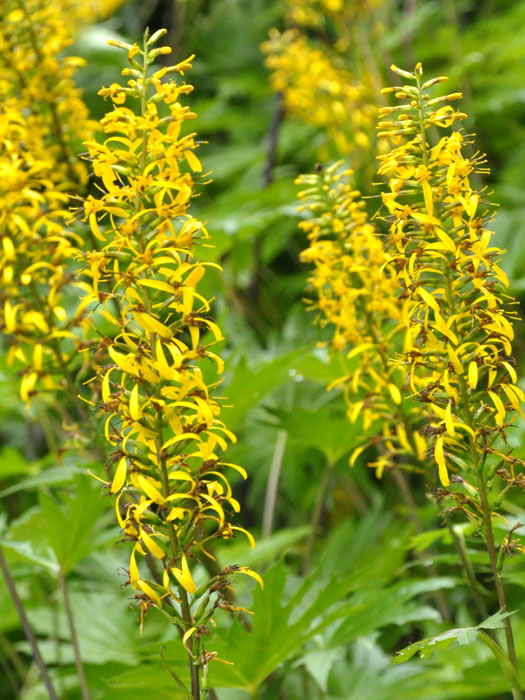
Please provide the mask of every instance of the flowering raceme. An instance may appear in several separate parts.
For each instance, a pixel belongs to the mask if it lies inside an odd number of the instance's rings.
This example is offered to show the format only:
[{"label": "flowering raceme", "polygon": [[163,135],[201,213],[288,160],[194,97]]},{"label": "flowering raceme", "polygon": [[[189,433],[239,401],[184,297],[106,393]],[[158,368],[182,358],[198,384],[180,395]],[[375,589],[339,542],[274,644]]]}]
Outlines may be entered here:
[{"label": "flowering raceme", "polygon": [[[298,194],[305,204],[299,210],[308,210],[312,217],[299,225],[308,233],[310,245],[301,255],[301,259],[314,265],[309,281],[317,297],[310,307],[319,310],[319,324],[333,326],[332,349],[340,354],[345,374],[328,388],[343,385],[350,422],[362,415],[364,431],[368,433],[372,424],[378,422],[381,426],[382,437],[368,441],[355,450],[351,457],[351,465],[371,442],[381,440],[383,451],[376,462],[368,464],[376,467],[379,477],[385,467],[393,467],[401,455],[407,462],[422,462],[426,449],[425,441],[417,428],[421,422],[421,410],[401,400],[406,371],[399,364],[391,361],[390,356],[397,344],[402,330],[403,308],[396,299],[399,283],[391,271],[383,271],[387,258],[381,241],[368,219],[360,193],[352,189],[350,179],[351,171],[343,170],[337,163],[312,175],[302,175],[297,183],[308,187]],[[348,361],[359,357],[359,367],[350,369],[347,365]]]},{"label": "flowering raceme", "polygon": [[[28,406],[39,392],[42,400],[58,409],[68,430],[76,430],[67,404],[76,403],[75,413],[84,419],[85,412],[77,397],[78,391],[73,378],[72,363],[79,369],[76,347],[83,334],[83,313],[68,313],[84,284],[73,279],[75,253],[82,242],[80,237],[65,230],[69,194],[76,194],[87,172],[73,152],[74,145],[92,132],[85,108],[71,78],[80,60],[56,56],[69,42],[55,5],[32,0],[9,2],[3,4],[6,11],[0,31],[1,54],[5,64],[0,85],[0,173],[0,219],[2,227],[2,255],[0,259],[0,275],[2,282],[2,300],[0,312],[0,327],[9,340],[8,363],[17,365],[21,378],[21,397]],[[62,79],[50,84],[50,75],[61,75]],[[56,392],[62,393],[62,401],[55,401]]]},{"label": "flowering raceme", "polygon": [[62,387],[58,375],[62,375],[67,360],[62,345],[65,338],[75,339],[70,329],[79,321],[76,317],[68,319],[62,300],[64,286],[71,284],[71,276],[67,268],[76,251],[77,238],[64,232],[63,218],[65,214],[66,197],[55,190],[49,174],[54,162],[47,161],[40,139],[31,130],[22,116],[4,107],[1,111],[0,140],[0,220],[2,231],[2,254],[0,258],[3,304],[1,316],[2,329],[9,339],[8,364],[16,359],[26,367],[21,371],[21,398],[28,403],[39,387],[46,392],[54,392]]},{"label": "flowering raceme", "polygon": [[272,71],[271,80],[274,90],[283,94],[285,107],[290,113],[305,122],[321,128],[325,131],[328,143],[332,143],[339,154],[357,152],[370,146],[368,133],[375,121],[377,110],[370,91],[364,84],[357,82],[339,59],[335,60],[322,50],[311,46],[307,38],[294,29],[281,33],[274,28],[270,33],[270,39],[261,46],[267,55],[266,64]]},{"label": "flowering raceme", "polygon": [[[195,152],[195,133],[181,134],[183,126],[196,115],[179,101],[193,89],[190,85],[173,81],[173,74],[182,75],[191,68],[190,59],[171,66],[149,71],[157,55],[171,53],[168,47],[154,48],[155,41],[166,32],[161,30],[148,39],[146,33],[143,46],[109,42],[127,50],[129,66],[122,71],[129,80],[123,85],[115,83],[99,92],[114,104],[101,122],[106,138],[103,143],[87,142],[94,171],[101,181],[101,195],[86,198],[83,215],[103,248],[84,257],[92,291],[83,304],[95,301],[103,308],[92,315],[93,325],[111,324],[116,337],[103,336],[93,360],[99,363],[102,411],[106,414],[105,433],[116,469],[110,488],[116,497],[117,517],[127,539],[134,543],[129,566],[129,582],[136,591],[144,613],[151,605],[161,609],[179,627],[191,657],[193,693],[198,687],[198,667],[214,656],[203,653],[202,636],[215,608],[233,609],[222,594],[232,573],[243,573],[261,579],[245,567],[228,567],[201,586],[193,578],[198,556],[213,557],[206,549],[216,538],[229,539],[243,532],[253,545],[252,535],[230,521],[240,507],[233,495],[226,473],[232,468],[246,477],[245,471],[218,456],[235,438],[220,419],[220,403],[211,395],[215,384],[204,379],[203,364],[215,365],[218,375],[223,371],[222,359],[210,349],[223,337],[210,315],[210,302],[197,289],[208,266],[195,258],[195,249],[209,238],[205,226],[187,211],[194,192],[193,174],[203,170]],[[163,565],[161,585],[141,573],[139,559],[149,554]]]},{"label": "flowering raceme", "polygon": [[49,176],[55,187],[61,190],[75,188],[84,183],[87,173],[85,166],[76,156],[83,141],[90,138],[93,130],[93,123],[88,118],[88,111],[73,80],[76,70],[86,62],[82,59],[74,56],[64,56],[60,53],[73,42],[72,28],[66,3],[60,1],[50,2],[43,0],[5,0],[2,5],[3,15],[0,30],[0,60],[2,67],[2,77],[0,81],[0,98],[4,101],[15,100],[17,109],[24,112],[30,131],[39,133],[46,146],[47,160],[53,161],[53,166],[49,171]]},{"label": "flowering raceme", "polygon": [[[513,479],[516,460],[496,446],[515,419],[523,393],[517,386],[511,343],[513,338],[512,319],[514,314],[506,301],[507,277],[498,264],[502,251],[491,244],[492,234],[486,227],[492,215],[481,194],[473,190],[469,177],[485,163],[483,155],[465,156],[462,148],[472,141],[459,130],[446,134],[432,147],[427,140],[427,130],[432,126],[446,128],[466,116],[447,103],[461,96],[457,94],[431,99],[425,91],[444,77],[420,84],[421,71],[420,67],[414,74],[399,73],[417,84],[397,89],[396,96],[403,104],[382,109],[382,115],[397,115],[397,121],[380,122],[380,137],[407,137],[402,143],[380,158],[380,174],[389,176],[389,190],[382,195],[384,205],[389,213],[391,250],[388,267],[396,272],[402,291],[399,297],[408,302],[404,315],[406,330],[405,346],[413,390],[420,402],[429,406],[434,413],[433,450],[442,484],[449,486],[449,470],[474,468],[493,459],[510,470]],[[426,378],[422,387],[418,377]]]}]

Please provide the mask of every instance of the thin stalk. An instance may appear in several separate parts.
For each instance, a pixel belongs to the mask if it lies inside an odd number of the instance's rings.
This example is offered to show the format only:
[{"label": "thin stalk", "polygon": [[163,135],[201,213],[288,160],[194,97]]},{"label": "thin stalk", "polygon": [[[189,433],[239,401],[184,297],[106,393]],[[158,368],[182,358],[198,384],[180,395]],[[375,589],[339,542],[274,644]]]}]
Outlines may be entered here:
[{"label": "thin stalk", "polygon": [[7,637],[0,631],[0,650],[4,658],[10,660],[13,667],[21,680],[23,680],[27,672],[23,662],[20,656]]},{"label": "thin stalk", "polygon": [[446,519],[446,524],[457,552],[460,558],[470,589],[472,595],[480,616],[482,620],[486,619],[489,615],[488,610],[483,597],[479,590],[477,581],[473,567],[468,555],[463,538],[456,534],[453,523]]},{"label": "thin stalk", "polygon": [[323,507],[326,491],[330,481],[332,466],[331,462],[327,460],[323,474],[322,480],[318,490],[316,499],[312,513],[311,522],[311,528],[304,557],[302,570],[304,574],[308,573],[313,555],[313,551],[319,528]]},{"label": "thin stalk", "polygon": [[68,625],[70,633],[76,670],[81,692],[82,700],[90,700],[90,697],[81,657],[77,634],[67,588],[66,580],[61,567],[58,573],[58,578],[66,615]]},{"label": "thin stalk", "polygon": [[[415,502],[409,485],[401,469],[396,468],[392,470],[392,475],[399,489],[407,507],[410,519],[414,528],[415,533],[419,535],[425,532],[417,511],[417,506]],[[414,556],[424,564],[424,570],[429,578],[434,578],[438,576],[436,568],[431,560],[427,558],[428,549],[420,551],[414,551]],[[443,622],[450,621],[450,614],[446,600],[441,590],[436,590],[433,594],[434,600],[441,616]]]},{"label": "thin stalk", "polygon": [[[488,552],[494,581],[496,588],[498,598],[498,602],[502,613],[508,612],[506,596],[502,580],[501,574],[498,568],[498,560],[492,524],[492,515],[486,489],[486,485],[480,470],[477,470],[477,482],[483,516],[483,521],[486,543]],[[505,634],[509,658],[517,673],[518,667],[513,632],[509,617],[507,615],[503,620]],[[513,689],[513,697],[522,700],[521,688],[517,688],[519,694],[515,695],[515,689]]]},{"label": "thin stalk", "polygon": [[270,536],[273,526],[278,487],[287,440],[288,435],[286,430],[282,429],[278,431],[273,453],[265,497],[263,517],[262,534],[264,538]]},{"label": "thin stalk", "polygon": [[0,544],[0,570],[2,571],[8,592],[12,600],[20,620],[26,638],[31,648],[34,661],[40,672],[44,684],[50,700],[59,700],[55,691],[46,666],[41,655],[36,638],[33,632],[26,614],[21,600],[17,593],[14,581],[11,574]]}]

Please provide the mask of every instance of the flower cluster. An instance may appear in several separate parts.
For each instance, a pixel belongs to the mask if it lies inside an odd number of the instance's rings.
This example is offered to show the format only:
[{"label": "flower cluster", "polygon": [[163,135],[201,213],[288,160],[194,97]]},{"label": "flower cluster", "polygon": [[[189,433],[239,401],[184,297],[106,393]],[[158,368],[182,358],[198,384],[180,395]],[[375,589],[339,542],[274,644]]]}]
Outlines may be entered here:
[{"label": "flower cluster", "polygon": [[[421,64],[412,73],[394,68],[409,84],[392,90],[401,104],[383,109],[380,136],[399,142],[380,158],[380,174],[388,177],[388,189],[382,195],[390,232],[389,261],[387,266],[398,278],[401,290],[398,298],[404,302],[405,360],[415,398],[433,412],[433,420],[428,431],[441,483],[449,487],[450,472],[494,477],[496,471],[502,479],[512,483],[518,478],[514,470],[522,464],[501,444],[506,442],[506,431],[514,422],[524,396],[518,385],[512,350],[514,312],[509,304],[506,275],[498,264],[503,252],[492,243],[492,232],[487,228],[493,215],[483,192],[477,192],[472,185],[472,174],[485,170],[483,154],[464,155],[465,146],[473,140],[460,130],[451,131],[450,126],[467,116],[450,104],[462,96],[457,93],[431,98],[428,89],[447,78],[438,78],[423,82]],[[429,134],[434,127],[448,130],[435,144],[429,143]],[[472,498],[472,513],[475,518],[480,508]]]},{"label": "flower cluster", "polygon": [[350,2],[343,0],[287,0],[286,19],[290,25],[313,29],[328,29],[330,24],[336,25],[338,40],[350,29],[350,25],[355,24],[365,16],[369,14],[374,7],[382,4],[383,0],[354,0]]},{"label": "flower cluster", "polygon": [[371,92],[365,83],[356,80],[336,55],[332,57],[326,49],[312,46],[307,38],[296,30],[289,30],[283,33],[273,29],[270,33],[270,39],[261,47],[267,55],[266,65],[272,71],[271,78],[273,89],[283,95],[286,110],[292,115],[323,130],[327,141],[339,154],[358,153],[370,147],[369,133],[373,128],[377,111]]},{"label": "flower cluster", "polygon": [[63,56],[62,52],[73,40],[71,17],[65,2],[49,2],[45,0],[5,0],[2,5],[2,24],[0,30],[0,63],[2,70],[0,81],[0,98],[25,115],[30,130],[35,136],[39,133],[46,150],[46,159],[54,162],[48,176],[59,190],[74,188],[84,182],[87,174],[85,166],[76,156],[83,141],[91,137],[93,125],[89,120],[87,109],[73,80],[76,70],[86,62],[82,59],[74,56]]},{"label": "flower cluster", "polygon": [[[106,416],[105,433],[115,471],[110,490],[116,495],[116,514],[126,538],[134,542],[129,565],[129,583],[137,592],[143,613],[153,605],[163,611],[179,628],[191,656],[197,647],[196,664],[203,663],[202,636],[215,608],[233,609],[223,594],[233,573],[245,573],[260,581],[258,575],[243,567],[228,567],[204,584],[193,578],[199,557],[213,557],[207,548],[216,538],[229,539],[242,532],[253,543],[250,533],[230,521],[240,508],[226,476],[231,469],[246,477],[244,469],[225,461],[221,454],[235,438],[220,419],[220,405],[211,393],[217,381],[206,378],[222,373],[223,361],[211,349],[223,336],[210,315],[210,302],[197,288],[208,266],[197,259],[194,251],[209,238],[205,226],[187,211],[194,193],[194,174],[202,171],[196,151],[195,133],[183,133],[185,123],[196,115],[180,103],[193,87],[172,77],[191,69],[191,58],[169,67],[151,68],[157,56],[170,53],[169,47],[154,48],[165,31],[161,30],[139,45],[109,42],[127,51],[129,66],[122,71],[127,78],[123,85],[114,83],[99,92],[114,105],[101,121],[106,140],[86,143],[95,174],[100,178],[100,195],[86,198],[83,215],[102,248],[83,256],[91,290],[84,303],[96,303],[91,320],[102,337],[92,360],[97,363],[101,386],[100,407]],[[140,559],[149,555],[162,565],[161,584],[141,572]]]},{"label": "flower cluster", "polygon": [[[75,194],[87,171],[74,155],[73,149],[80,138],[91,134],[91,124],[87,119],[87,111],[71,79],[80,59],[57,57],[70,40],[57,5],[36,0],[8,0],[4,5],[5,13],[0,31],[0,52],[4,64],[0,87],[2,102],[0,109],[0,211],[2,254],[0,258],[0,276],[2,283],[0,302],[0,328],[7,337],[9,347],[8,363],[17,365],[21,379],[21,398],[28,406],[38,393],[41,399],[59,410],[64,426],[73,432],[75,418],[85,417],[73,378],[72,363],[79,369],[79,358],[75,350],[84,330],[83,309],[71,312],[83,284],[75,281],[73,259],[82,241],[80,237],[65,230],[69,194]],[[68,393],[68,400],[55,401],[56,392]],[[68,407],[72,402],[77,405],[72,416]]]},{"label": "flower cluster", "polygon": [[[394,272],[384,269],[387,259],[382,242],[368,218],[359,192],[352,189],[351,171],[341,169],[339,162],[327,168],[319,168],[316,174],[300,176],[297,183],[308,187],[298,194],[311,216],[299,225],[308,234],[309,246],[301,255],[302,261],[314,264],[309,280],[316,297],[311,306],[319,311],[319,321],[322,326],[329,324],[333,329],[331,344],[334,351],[340,353],[345,374],[329,387],[343,386],[350,420],[354,423],[361,414],[365,433],[369,433],[373,423],[383,436],[373,440],[382,444],[382,453],[376,461],[369,463],[381,475],[384,469],[398,465],[401,458],[409,463],[422,463],[426,449],[425,440],[417,428],[421,420],[421,412],[402,398],[405,388],[405,369],[391,360],[391,355],[402,339],[404,311],[397,298],[399,284]],[[368,445],[370,440],[355,450],[351,457],[351,465]],[[354,368],[355,358],[359,358],[359,365]]]}]

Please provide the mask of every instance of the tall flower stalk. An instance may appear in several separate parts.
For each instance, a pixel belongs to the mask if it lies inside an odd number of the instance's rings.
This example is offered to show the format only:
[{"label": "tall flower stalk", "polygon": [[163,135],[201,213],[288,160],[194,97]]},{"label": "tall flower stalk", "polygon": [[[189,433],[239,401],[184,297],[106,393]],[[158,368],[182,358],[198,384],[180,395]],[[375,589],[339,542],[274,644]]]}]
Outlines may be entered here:
[{"label": "tall flower stalk", "polygon": [[[78,396],[79,389],[76,377],[80,367],[77,345],[82,342],[86,328],[82,308],[70,313],[79,292],[86,287],[74,279],[74,257],[83,244],[81,237],[66,230],[65,222],[70,195],[77,195],[85,183],[88,170],[75,154],[82,140],[91,136],[93,125],[72,78],[82,59],[59,55],[71,41],[71,28],[67,26],[56,4],[35,0],[6,0],[0,35],[0,50],[3,72],[0,88],[1,105],[0,110],[0,219],[2,252],[0,259],[2,290],[0,297],[0,329],[8,337],[8,362],[19,371],[21,398],[28,407],[38,395],[40,405],[60,414],[59,441],[64,438],[64,428],[72,436],[81,439],[76,424],[79,418],[84,422],[89,418]],[[52,432],[47,437],[51,447],[56,442]]]},{"label": "tall flower stalk", "polygon": [[339,162],[327,168],[320,167],[315,174],[300,176],[296,183],[308,186],[298,194],[303,203],[299,209],[311,215],[299,224],[309,237],[309,247],[302,252],[301,261],[313,264],[308,283],[315,295],[309,307],[318,312],[317,323],[333,329],[330,343],[332,351],[339,356],[344,374],[327,388],[341,387],[344,393],[349,421],[353,423],[361,419],[365,434],[376,426],[379,435],[365,441],[353,451],[349,462],[353,466],[361,453],[373,443],[380,446],[380,455],[368,465],[374,467],[379,477],[387,470],[401,465],[421,470],[426,450],[426,443],[421,430],[424,420],[418,407],[403,399],[406,372],[402,366],[390,360],[392,348],[403,346],[403,307],[397,300],[398,280],[390,270],[384,271],[387,256],[373,224],[368,219],[360,193],[352,188],[351,171],[342,169]]},{"label": "tall flower stalk", "polygon": [[[211,316],[211,303],[197,288],[208,267],[196,257],[196,249],[209,239],[205,226],[188,212],[194,189],[194,174],[203,171],[195,152],[198,144],[193,133],[182,134],[184,125],[196,115],[180,102],[193,88],[172,78],[191,69],[191,58],[169,67],[154,68],[155,57],[172,52],[168,47],[154,47],[166,30],[160,30],[150,37],[146,31],[143,46],[109,42],[127,51],[129,66],[122,71],[128,82],[101,89],[100,94],[111,99],[113,107],[100,122],[107,139],[102,143],[87,143],[95,174],[101,178],[100,195],[86,198],[83,216],[103,248],[83,256],[91,289],[84,303],[94,303],[92,322],[102,338],[92,357],[100,378],[100,409],[105,415],[105,434],[115,472],[109,488],[116,497],[116,514],[126,540],[133,542],[128,577],[144,615],[152,606],[160,610],[178,629],[189,656],[192,698],[200,698],[202,676],[207,677],[207,664],[216,654],[205,649],[206,630],[216,609],[235,610],[224,594],[233,575],[242,572],[262,583],[259,576],[243,566],[228,566],[209,580],[196,568],[200,557],[213,557],[207,549],[215,539],[230,539],[238,533],[246,535],[253,547],[253,537],[231,519],[241,509],[231,490],[226,472],[234,469],[246,477],[244,469],[225,461],[221,454],[235,438],[220,419],[220,402],[211,395],[218,381],[206,377],[223,373],[223,361],[211,349],[223,336]],[[144,575],[140,561],[149,554],[162,566],[161,584]],[[109,324],[115,331],[111,337],[101,330]],[[118,314],[110,302],[117,301]]]},{"label": "tall flower stalk", "polygon": [[[500,610],[507,613],[507,600],[502,573],[505,557],[522,548],[512,527],[501,542],[496,542],[492,519],[511,489],[523,483],[522,461],[513,456],[506,444],[507,431],[515,422],[524,394],[518,386],[512,350],[514,312],[507,292],[508,280],[498,264],[503,252],[493,244],[489,226],[493,214],[484,192],[475,192],[470,179],[475,172],[486,172],[484,155],[477,153],[467,158],[462,151],[473,139],[460,130],[451,132],[450,127],[467,116],[449,104],[462,97],[458,93],[432,98],[427,90],[446,80],[443,76],[424,82],[421,63],[411,72],[391,67],[407,83],[400,88],[388,88],[402,104],[382,109],[379,135],[393,143],[388,153],[380,157],[379,173],[390,178],[382,199],[389,225],[388,266],[400,282],[399,298],[404,303],[405,347],[403,365],[409,373],[414,399],[430,410],[434,417],[426,433],[442,487],[437,497],[455,499],[455,510],[462,510],[483,532]],[[504,617],[507,652],[514,669],[518,667],[510,617]],[[435,128],[448,130],[436,143],[431,142],[430,135]],[[512,687],[514,699],[522,698],[520,687]]]}]

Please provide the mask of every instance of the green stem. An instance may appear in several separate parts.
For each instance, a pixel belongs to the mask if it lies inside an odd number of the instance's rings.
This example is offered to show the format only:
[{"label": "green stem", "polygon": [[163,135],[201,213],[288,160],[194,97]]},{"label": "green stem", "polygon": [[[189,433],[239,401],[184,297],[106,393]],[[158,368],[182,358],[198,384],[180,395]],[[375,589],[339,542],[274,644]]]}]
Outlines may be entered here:
[{"label": "green stem", "polygon": [[264,505],[263,518],[262,535],[264,538],[270,536],[273,526],[278,487],[282,465],[288,435],[286,430],[280,429],[277,434],[276,442],[274,448],[267,485]]},{"label": "green stem", "polygon": [[39,649],[37,641],[25,612],[22,602],[16,590],[15,584],[11,574],[1,546],[0,547],[0,569],[4,577],[7,589],[10,595],[20,620],[26,638],[31,648],[34,661],[40,672],[44,684],[50,700],[58,700],[46,666]]},{"label": "green stem", "polygon": [[[492,515],[485,484],[482,473],[479,469],[477,472],[477,482],[483,516],[483,520],[486,543],[489,556],[492,573],[497,592],[499,607],[503,613],[508,612],[506,596],[500,571],[498,569],[498,560],[493,531],[492,522]],[[507,615],[503,620],[509,658],[518,673],[518,669],[515,645],[510,619]],[[522,697],[521,692],[517,697],[521,700]]]},{"label": "green stem", "polygon": [[330,481],[332,466],[331,462],[327,459],[325,466],[321,483],[319,487],[311,518],[311,528],[304,557],[302,570],[303,574],[307,574],[310,568],[315,542],[317,538],[323,507],[326,491]]},{"label": "green stem", "polygon": [[69,598],[65,576],[60,567],[58,574],[58,578],[66,615],[68,625],[70,633],[75,664],[81,692],[82,700],[90,700],[90,697],[81,657],[76,628]]},{"label": "green stem", "polygon": [[453,523],[447,518],[446,524],[457,552],[458,552],[473,599],[477,607],[481,620],[486,619],[489,614],[484,599],[479,590],[477,581],[473,567],[468,555],[463,537],[458,535],[455,531]]}]

